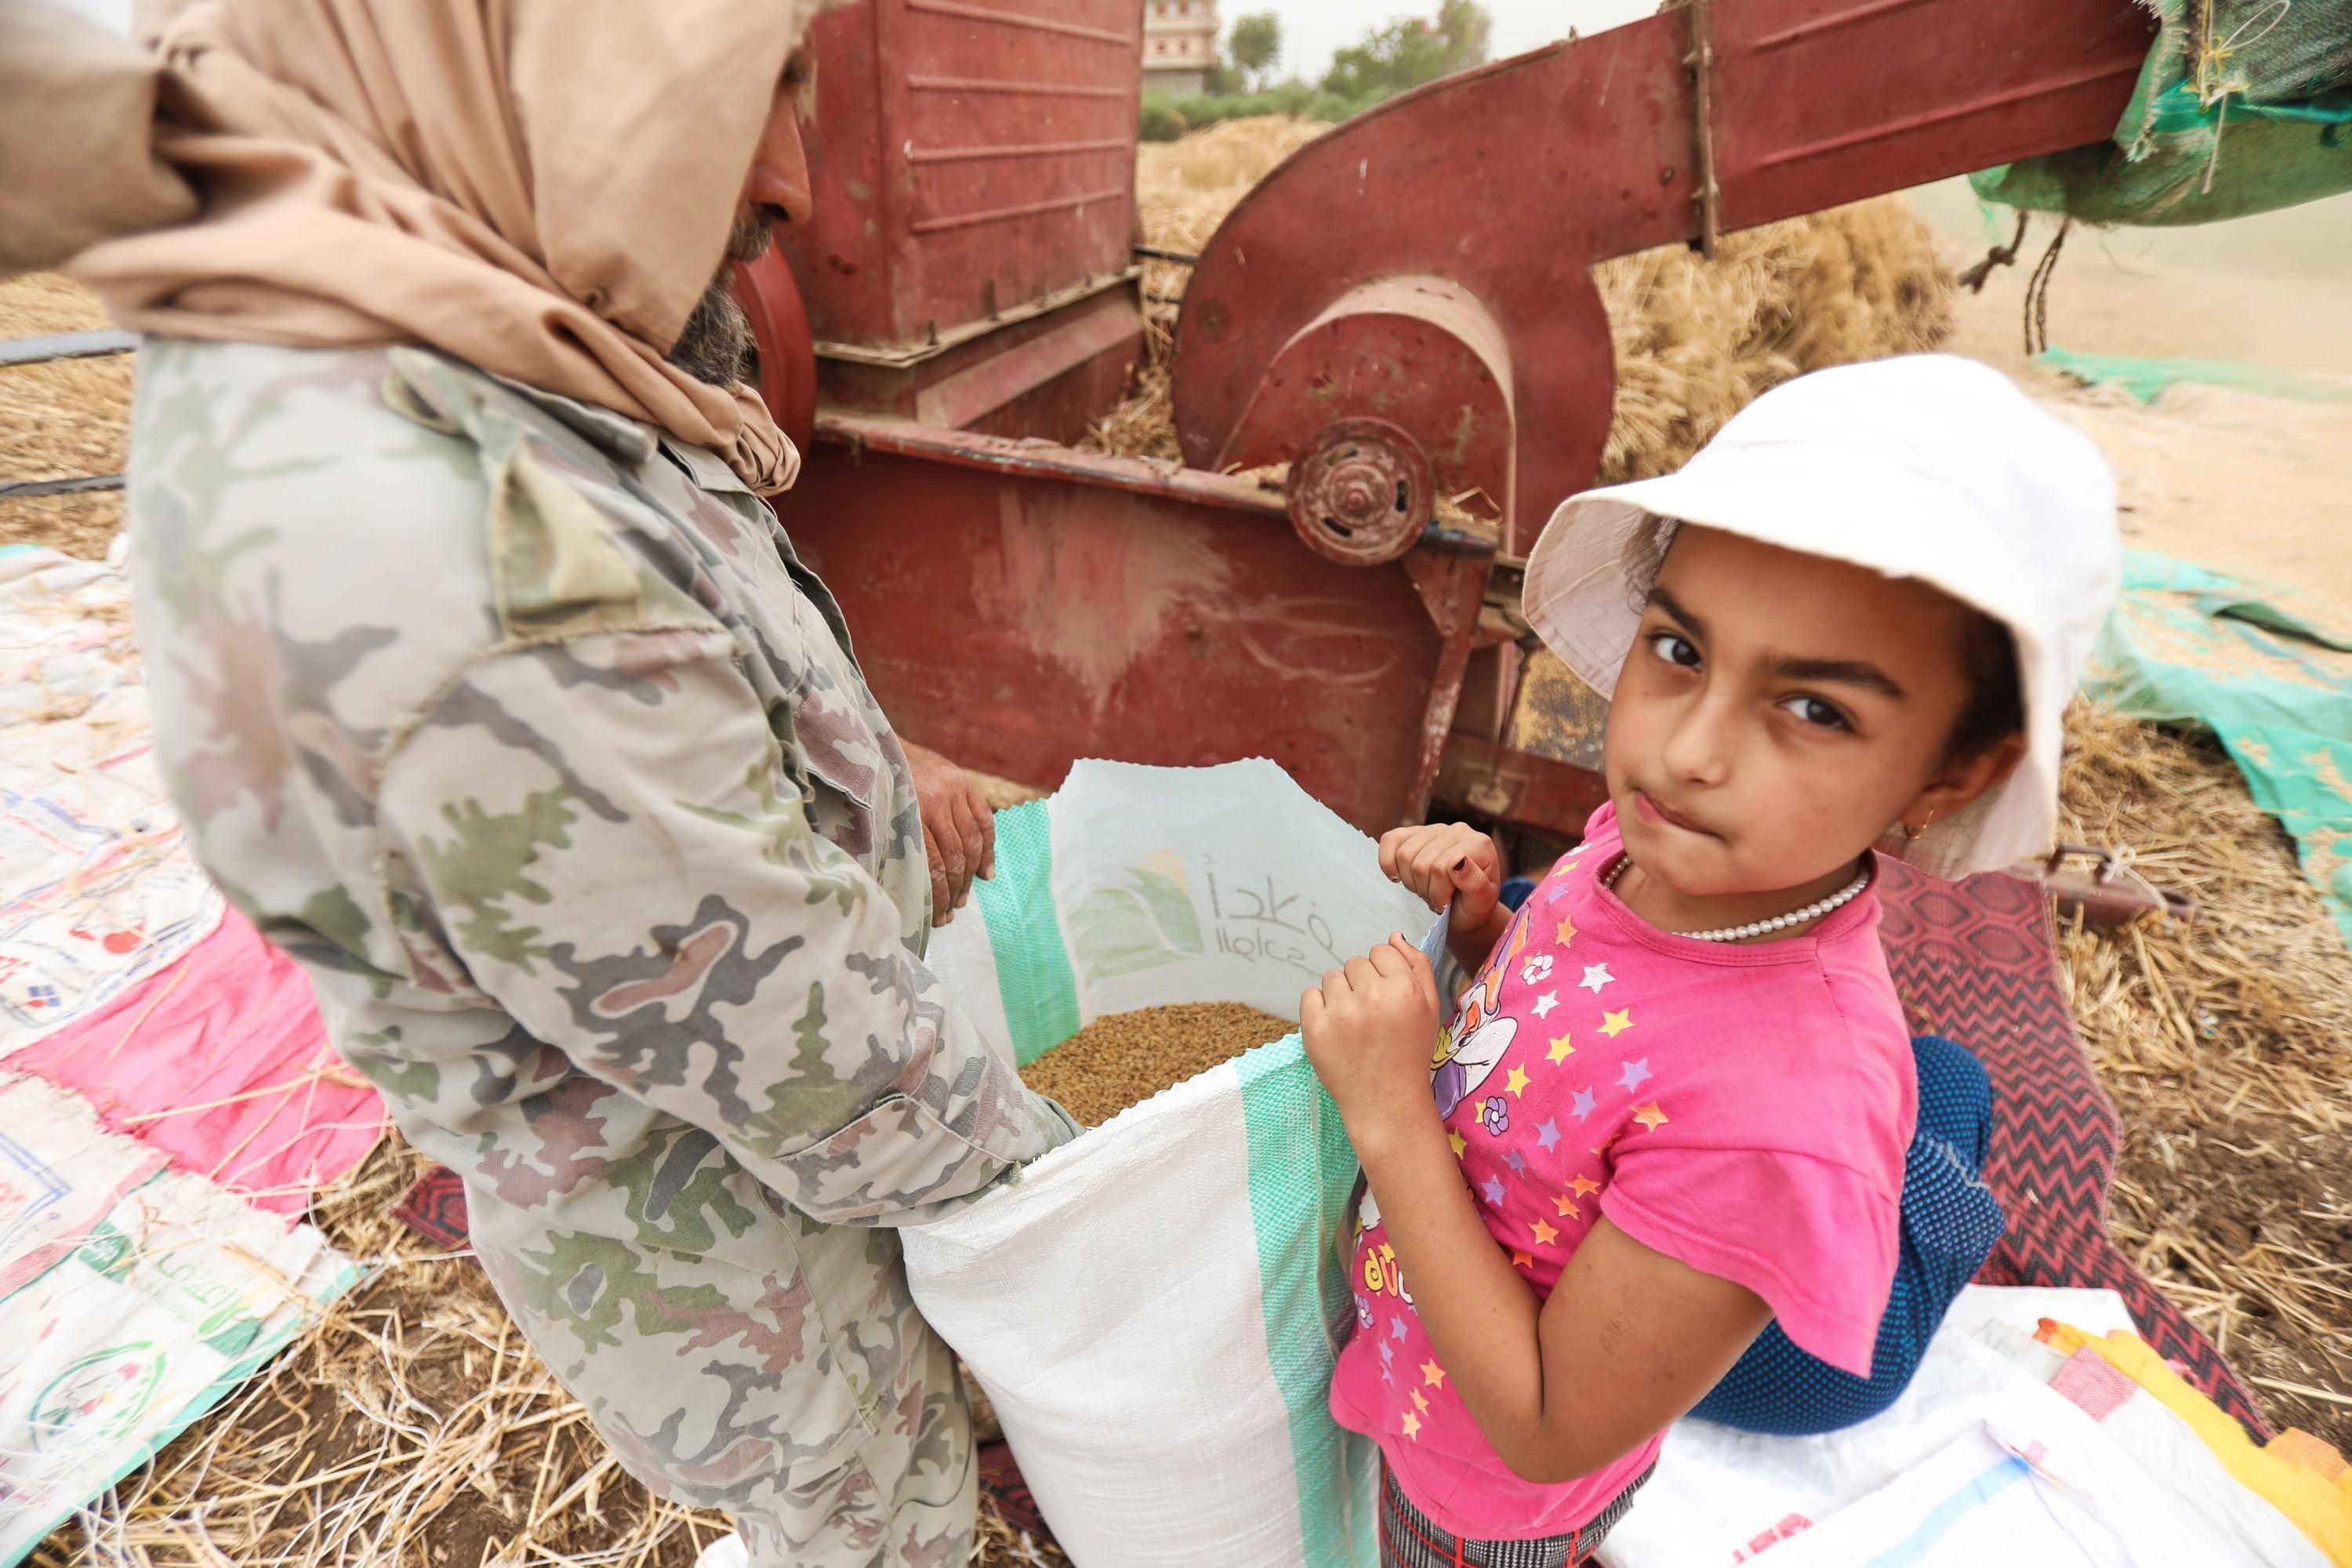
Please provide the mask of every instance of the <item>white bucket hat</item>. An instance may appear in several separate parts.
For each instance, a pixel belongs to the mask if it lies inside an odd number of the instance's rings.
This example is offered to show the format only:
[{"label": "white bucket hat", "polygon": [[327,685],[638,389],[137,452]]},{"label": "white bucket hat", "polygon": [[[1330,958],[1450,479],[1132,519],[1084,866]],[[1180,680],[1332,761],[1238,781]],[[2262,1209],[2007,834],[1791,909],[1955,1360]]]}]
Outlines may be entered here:
[{"label": "white bucket hat", "polygon": [[2026,757],[2010,779],[1893,852],[1927,874],[1954,879],[2047,852],[2054,841],[2063,709],[2118,591],[2121,567],[2113,470],[2092,440],[2032,402],[2000,372],[1953,355],[1916,355],[1816,372],[1769,391],[1735,416],[1678,473],[1570,497],[1554,514],[1528,560],[1522,605],[1533,628],[1580,678],[1607,698],[1638,627],[1648,583],[1627,555],[1630,538],[1651,517],[1684,521],[1927,583],[2005,623],[2014,637],[2025,718]]}]

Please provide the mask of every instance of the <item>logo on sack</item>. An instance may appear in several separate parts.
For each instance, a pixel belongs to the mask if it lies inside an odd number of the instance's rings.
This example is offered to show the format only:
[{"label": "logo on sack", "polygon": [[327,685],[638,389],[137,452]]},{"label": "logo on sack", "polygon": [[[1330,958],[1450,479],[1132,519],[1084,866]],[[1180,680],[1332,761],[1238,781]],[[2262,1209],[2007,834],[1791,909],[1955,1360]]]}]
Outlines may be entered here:
[{"label": "logo on sack", "polygon": [[1171,853],[1160,853],[1128,868],[1124,883],[1097,888],[1080,900],[1066,924],[1077,965],[1090,983],[1161,967],[1202,955],[1206,949],[1201,923],[1185,884],[1182,863]]}]

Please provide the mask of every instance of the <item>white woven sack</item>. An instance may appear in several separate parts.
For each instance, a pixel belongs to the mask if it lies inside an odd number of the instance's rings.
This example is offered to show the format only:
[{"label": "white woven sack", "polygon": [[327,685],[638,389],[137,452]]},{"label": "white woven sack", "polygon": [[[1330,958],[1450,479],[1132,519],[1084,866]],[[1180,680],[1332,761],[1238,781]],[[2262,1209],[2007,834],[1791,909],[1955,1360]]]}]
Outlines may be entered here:
[{"label": "white woven sack", "polygon": [[[1338,1245],[1357,1170],[1336,1110],[1315,1080],[1294,1033],[1141,1103],[1026,1168],[1019,1181],[903,1237],[914,1299],[987,1390],[1046,1521],[1078,1568],[1216,1564],[1221,1568],[1349,1568],[1374,1563],[1374,1449],[1329,1421],[1326,1402],[1334,1357],[1353,1312]],[[958,919],[935,941],[931,960],[982,1030],[1028,1060],[1098,1015],[1180,1002],[1236,1001],[1294,1018],[1298,994],[1326,970],[1400,931],[1421,936],[1430,912],[1379,872],[1372,845],[1264,760],[1196,771],[1081,762],[1055,798],[998,816],[998,876],[981,889],[982,921]]]}]

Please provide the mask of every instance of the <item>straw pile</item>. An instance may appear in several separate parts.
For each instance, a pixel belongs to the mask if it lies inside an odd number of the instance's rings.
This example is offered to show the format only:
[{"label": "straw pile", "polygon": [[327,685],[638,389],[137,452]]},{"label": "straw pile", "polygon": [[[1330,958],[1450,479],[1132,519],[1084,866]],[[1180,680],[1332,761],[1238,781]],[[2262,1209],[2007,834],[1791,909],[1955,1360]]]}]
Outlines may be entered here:
[{"label": "straw pile", "polygon": [[2058,947],[2075,1016],[2102,1079],[2118,1103],[2123,1136],[2112,1224],[2117,1240],[2247,1375],[2278,1423],[2304,1427],[2352,1452],[2352,962],[2280,826],[2255,807],[2225,753],[2079,702],[2070,716],[2062,833],[2073,842],[2132,845],[2148,877],[2194,895],[2201,911],[2188,926],[2146,918],[2111,934],[2062,926]]},{"label": "straw pile", "polygon": [[[1613,420],[1599,478],[1607,483],[1677,468],[1727,418],[1763,391],[1809,369],[1937,347],[1954,327],[1953,284],[1930,232],[1902,195],[1895,195],[1724,237],[1712,264],[1681,245],[1601,263],[1594,274],[1612,323],[1619,384]],[[1168,143],[1144,145],[1139,155],[1138,197],[1146,237],[1153,245],[1196,254],[1232,207],[1274,166],[1328,127],[1271,116],[1223,123]],[[1147,264],[1148,357],[1130,398],[1098,425],[1086,445],[1116,455],[1180,461],[1170,401],[1167,350],[1189,269],[1155,260]]]},{"label": "straw pile", "polygon": [[[121,472],[126,463],[133,362],[128,354],[0,368],[0,483]],[[0,544],[37,543],[86,558],[100,557],[121,524],[121,492],[88,493],[0,500]],[[0,284],[0,338],[21,338],[101,329],[110,324],[94,296],[61,277],[36,273]]]}]

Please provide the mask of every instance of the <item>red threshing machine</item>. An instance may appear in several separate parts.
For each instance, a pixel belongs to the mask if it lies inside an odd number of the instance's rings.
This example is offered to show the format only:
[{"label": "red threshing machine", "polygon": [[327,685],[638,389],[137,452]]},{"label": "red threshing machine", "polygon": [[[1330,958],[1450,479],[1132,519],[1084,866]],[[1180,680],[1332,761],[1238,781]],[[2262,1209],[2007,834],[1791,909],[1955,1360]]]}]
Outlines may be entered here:
[{"label": "red threshing machine", "polygon": [[[866,0],[817,20],[804,111],[815,215],[740,280],[759,336],[762,392],[808,456],[784,514],[794,540],[839,595],[871,685],[906,734],[980,769],[1048,786],[1080,755],[1192,765],[1263,754],[1368,832],[1422,818],[1432,804],[1570,837],[1601,795],[1591,744],[1512,745],[1519,673],[1518,564],[1556,502],[1591,482],[1612,412],[1612,341],[1589,268],[1601,259],[1777,219],[2108,136],[2149,47],[2153,23],[2131,0],[1705,0],[1434,83],[1344,124],[1289,159],[1234,211],[1197,260],[1177,328],[1172,372],[1183,468],[1079,453],[1069,445],[1118,400],[1143,351],[1133,191],[1142,18],[1138,0]],[[1474,492],[1489,515],[1486,531],[1437,525],[1435,499]],[[1285,493],[1232,475],[1287,462]]]}]

